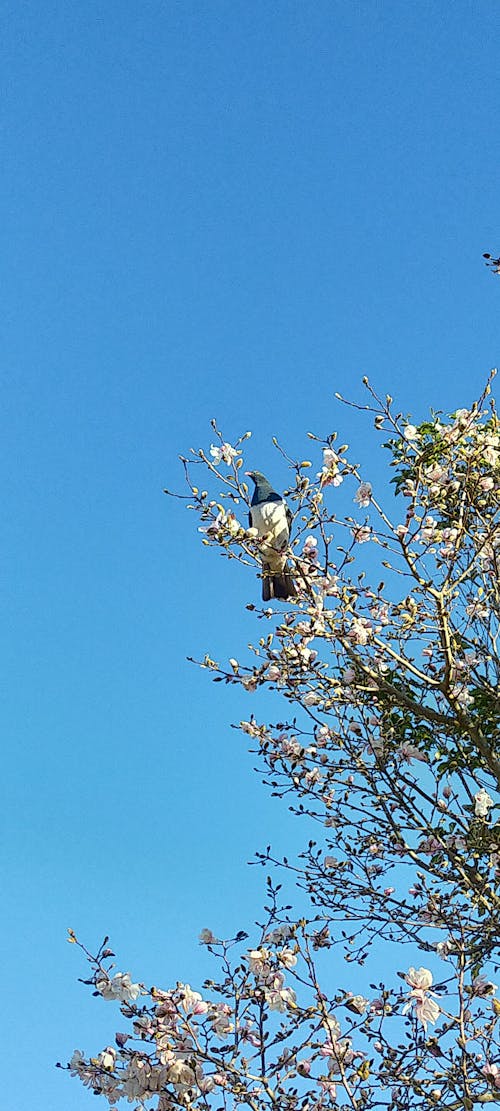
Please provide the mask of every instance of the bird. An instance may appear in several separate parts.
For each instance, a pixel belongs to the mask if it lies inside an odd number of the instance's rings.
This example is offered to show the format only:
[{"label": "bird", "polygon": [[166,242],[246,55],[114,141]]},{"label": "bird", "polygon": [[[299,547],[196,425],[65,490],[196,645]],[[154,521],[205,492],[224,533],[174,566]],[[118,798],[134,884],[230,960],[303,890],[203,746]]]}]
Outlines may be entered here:
[{"label": "bird", "polygon": [[249,526],[257,531],[259,537],[268,538],[261,548],[262,570],[262,596],[264,602],[273,599],[285,600],[297,596],[295,584],[287,562],[287,551],[289,543],[292,515],[283,498],[274,490],[264,475],[258,471],[250,471],[245,474],[253,480],[255,487],[251,502],[249,516]]}]

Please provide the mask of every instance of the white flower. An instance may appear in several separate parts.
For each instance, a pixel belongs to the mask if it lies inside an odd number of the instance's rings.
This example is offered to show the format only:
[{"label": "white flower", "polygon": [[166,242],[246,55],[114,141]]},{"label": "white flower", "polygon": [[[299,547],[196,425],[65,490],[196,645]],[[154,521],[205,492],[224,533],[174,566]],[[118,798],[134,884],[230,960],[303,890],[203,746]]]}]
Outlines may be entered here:
[{"label": "white flower", "polygon": [[276,927],[266,936],[266,940],[271,944],[278,944],[289,939],[289,938],[293,936],[293,927],[286,923],[283,923]]},{"label": "white flower", "polygon": [[293,967],[297,964],[297,957],[291,949],[287,948],[283,948],[282,950],[277,952],[277,956],[279,960],[285,967],[289,969]]},{"label": "white flower", "polygon": [[412,441],[420,438],[420,434],[415,426],[411,424],[407,424],[404,430],[404,438],[409,441]]},{"label": "white flower", "polygon": [[499,453],[496,449],[490,446],[485,448],[483,455],[483,459],[485,463],[492,467],[496,467],[498,465]]},{"label": "white flower", "polygon": [[448,477],[446,469],[437,463],[431,465],[424,468],[424,472],[427,482],[434,484],[442,485],[446,483]]},{"label": "white flower", "polygon": [[368,526],[357,525],[351,529],[351,534],[355,542],[361,544],[365,543],[369,541],[371,537],[371,528]]},{"label": "white flower", "polygon": [[302,553],[303,557],[307,558],[314,562],[318,559],[318,542],[317,538],[311,535],[308,535],[304,542]]},{"label": "white flower", "polygon": [[480,1071],[496,1088],[500,1088],[500,1068],[498,1065],[488,1063],[482,1067]]},{"label": "white flower", "polygon": [[193,1069],[182,1060],[176,1060],[170,1067],[168,1071],[168,1080],[175,1085],[185,1086],[190,1087],[195,1080],[195,1074]]},{"label": "white flower", "polygon": [[447,938],[446,940],[438,942],[435,947],[437,955],[443,960],[447,960],[449,954],[453,949],[453,942],[451,938]]},{"label": "white flower", "polygon": [[429,970],[422,967],[417,970],[411,966],[405,978],[412,989],[409,995],[409,999],[401,1011],[404,1015],[414,1004],[416,1016],[426,1031],[428,1022],[435,1023],[441,1010],[438,1005],[428,992],[433,980],[432,974]]},{"label": "white flower", "polygon": [[230,467],[233,461],[240,453],[236,450],[228,443],[226,441],[220,446],[211,445],[210,452],[216,466],[223,462]]},{"label": "white flower", "polygon": [[494,805],[493,800],[485,789],[481,788],[474,796],[475,803],[474,810],[475,816],[483,818],[487,817],[489,809]]},{"label": "white flower", "polygon": [[100,1052],[97,1059],[100,1066],[108,1070],[112,1070],[114,1068],[116,1061],[116,1050],[112,1047],[108,1047]]},{"label": "white flower", "polygon": [[320,697],[317,693],[313,691],[308,691],[303,699],[304,705],[308,706],[312,706],[316,705],[321,701]]},{"label": "white flower", "polygon": [[270,1010],[275,1011],[284,1012],[287,1006],[295,1007],[296,995],[292,988],[279,988],[265,991],[265,998]]},{"label": "white flower", "polygon": [[208,945],[217,943],[217,939],[209,928],[205,928],[200,932],[199,939],[200,944],[204,944]]},{"label": "white flower", "polygon": [[416,988],[424,990],[428,990],[433,982],[433,978],[432,973],[428,969],[421,967],[417,970],[411,965],[405,977],[406,981],[412,988]]},{"label": "white flower", "polygon": [[124,1002],[136,999],[140,993],[140,985],[132,983],[130,975],[127,971],[127,973],[116,973],[112,979],[106,976],[96,981],[96,988],[105,1000],[118,1000]]},{"label": "white flower", "polygon": [[361,995],[354,995],[350,998],[346,1000],[346,1005],[349,1010],[362,1015],[366,1010],[369,1004],[369,1000]]},{"label": "white flower", "polygon": [[353,500],[361,507],[368,507],[370,503],[372,491],[372,487],[370,483],[366,482],[360,483],[360,485],[354,499]]},{"label": "white flower", "polygon": [[398,755],[401,760],[411,763],[412,759],[415,759],[424,762],[428,761],[426,755],[415,746],[408,742],[403,742],[396,751],[396,755]]},{"label": "white flower", "polygon": [[437,539],[437,530],[438,528],[436,519],[429,515],[427,515],[420,530],[419,537],[419,542],[423,544],[432,543]]},{"label": "white flower", "polygon": [[73,1075],[77,1075],[82,1068],[86,1066],[86,1061],[82,1051],[76,1049],[73,1054],[69,1063],[69,1068],[72,1074]]},{"label": "white flower", "polygon": [[355,618],[352,622],[350,629],[348,633],[348,638],[352,643],[360,645],[366,645],[372,633],[372,628],[369,620],[365,618]]},{"label": "white flower", "polygon": [[215,1006],[211,1016],[212,1027],[217,1036],[224,1037],[233,1030],[234,1026],[229,1017],[232,1013],[229,1005],[224,1003],[220,1003]]},{"label": "white flower", "polygon": [[326,447],[323,451],[323,466],[322,471],[318,473],[317,477],[320,478],[322,487],[330,484],[337,486],[341,484],[343,480],[342,475],[338,473],[340,458],[334,450]]},{"label": "white flower", "polygon": [[199,526],[198,532],[203,533],[212,538],[217,537],[224,538],[224,531],[227,530],[231,536],[235,536],[239,532],[244,530],[234,514],[225,512],[224,510],[220,510],[207,526]]},{"label": "white flower", "polygon": [[493,994],[498,990],[497,985],[487,979],[484,974],[478,974],[472,982],[472,995],[479,997],[481,997]]},{"label": "white flower", "polygon": [[192,990],[190,985],[179,983],[178,988],[180,995],[180,1003],[186,1013],[203,1014],[208,1011],[208,1003],[203,1000],[201,994]]},{"label": "white flower", "polygon": [[249,964],[250,970],[257,976],[261,975],[267,971],[268,963],[270,956],[269,950],[263,947],[262,948],[249,951],[247,959]]}]

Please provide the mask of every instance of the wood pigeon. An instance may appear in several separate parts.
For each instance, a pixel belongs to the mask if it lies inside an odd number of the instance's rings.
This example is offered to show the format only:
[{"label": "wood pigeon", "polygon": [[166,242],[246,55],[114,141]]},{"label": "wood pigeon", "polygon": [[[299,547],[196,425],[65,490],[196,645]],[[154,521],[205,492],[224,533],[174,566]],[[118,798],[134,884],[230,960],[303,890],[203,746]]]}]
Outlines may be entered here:
[{"label": "wood pigeon", "polygon": [[255,485],[249,516],[250,527],[256,529],[259,536],[268,538],[266,543],[261,547],[262,569],[262,599],[268,601],[274,598],[284,600],[296,596],[297,592],[293,579],[287,564],[287,552],[290,534],[291,514],[282,497],[274,491],[265,476],[257,471],[245,472],[253,481]]}]

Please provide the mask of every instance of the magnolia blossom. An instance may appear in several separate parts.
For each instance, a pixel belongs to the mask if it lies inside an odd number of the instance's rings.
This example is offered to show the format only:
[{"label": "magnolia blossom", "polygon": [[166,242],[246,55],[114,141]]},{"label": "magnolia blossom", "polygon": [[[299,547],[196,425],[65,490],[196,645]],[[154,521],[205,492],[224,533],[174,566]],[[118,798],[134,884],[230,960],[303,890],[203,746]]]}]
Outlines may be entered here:
[{"label": "magnolia blossom", "polygon": [[355,1013],[362,1014],[366,1011],[369,1005],[369,1000],[360,994],[352,996],[344,1001],[347,1008]]},{"label": "magnolia blossom", "polygon": [[265,939],[271,944],[279,944],[288,940],[294,935],[294,927],[287,923],[282,923],[267,934]]},{"label": "magnolia blossom", "polygon": [[411,442],[420,438],[420,434],[415,426],[411,424],[407,424],[404,430],[404,437],[406,440]]},{"label": "magnolia blossom", "polygon": [[305,695],[302,700],[304,705],[309,706],[313,706],[318,704],[321,700],[321,696],[317,692],[313,691],[308,691]]},{"label": "magnolia blossom", "polygon": [[431,515],[427,515],[419,531],[419,542],[422,544],[430,544],[436,541],[440,535],[438,525],[436,519]]},{"label": "magnolia blossom", "polygon": [[78,1075],[82,1068],[86,1066],[86,1061],[83,1053],[80,1049],[75,1049],[71,1058],[69,1062],[68,1066],[72,1075]]},{"label": "magnolia blossom", "polygon": [[447,483],[448,479],[448,470],[439,463],[434,463],[424,468],[424,473],[426,481],[430,484],[435,485],[443,485]]},{"label": "magnolia blossom", "polygon": [[372,487],[368,481],[361,483],[353,500],[362,508],[368,507],[371,501]]},{"label": "magnolia blossom", "polygon": [[445,541],[444,545],[439,550],[439,555],[444,559],[449,558],[455,554],[457,539],[459,536],[459,530],[456,528],[447,528],[442,530],[440,539]]},{"label": "magnolia blossom", "polygon": [[433,981],[432,973],[428,969],[421,967],[417,970],[411,966],[405,978],[412,989],[409,994],[409,999],[402,1009],[402,1013],[406,1013],[414,1004],[416,1016],[426,1031],[428,1022],[435,1023],[441,1010],[438,1005],[428,992]]},{"label": "magnolia blossom", "polygon": [[302,552],[302,556],[313,562],[316,562],[318,558],[318,539],[312,535],[308,535],[305,539]]},{"label": "magnolia blossom", "polygon": [[297,965],[297,957],[295,953],[289,948],[285,947],[276,953],[278,959],[285,967],[289,969]]},{"label": "magnolia blossom", "polygon": [[352,643],[360,645],[366,645],[368,642],[372,633],[372,629],[371,622],[365,618],[357,618],[352,621],[352,623],[348,633],[348,638]]},{"label": "magnolia blossom", "polygon": [[322,487],[330,484],[337,486],[342,483],[343,477],[338,472],[340,458],[334,450],[326,447],[323,451],[323,466],[317,477],[320,478]]},{"label": "magnolia blossom", "polygon": [[255,975],[259,976],[266,975],[269,968],[270,952],[267,948],[262,947],[258,949],[250,950],[247,957],[248,963],[251,970]]},{"label": "magnolia blossom", "polygon": [[450,690],[450,698],[453,698],[462,709],[467,709],[472,702],[473,698],[468,688],[462,684],[455,684]]},{"label": "magnolia blossom", "polygon": [[361,544],[365,543],[369,541],[371,537],[371,528],[368,526],[357,525],[351,529],[351,534],[353,538],[356,543]]},{"label": "magnolia blossom", "polygon": [[418,846],[419,852],[434,854],[442,851],[443,846],[439,840],[431,834],[428,837],[419,842]]},{"label": "magnolia blossom", "polygon": [[189,1087],[194,1083],[196,1077],[194,1071],[185,1061],[177,1060],[170,1067],[168,1071],[168,1080],[176,1086]]},{"label": "magnolia blossom", "polygon": [[224,1037],[234,1029],[233,1023],[230,1021],[229,1016],[232,1015],[231,1007],[227,1004],[223,1003],[219,1003],[214,1008],[211,1015],[211,1023],[214,1031],[218,1037]]},{"label": "magnolia blossom", "polygon": [[296,1005],[296,993],[290,988],[275,990],[265,990],[265,996],[266,1002],[271,1011],[276,1011],[283,1013],[288,1007],[292,1007]]},{"label": "magnolia blossom", "polygon": [[498,447],[488,446],[488,445],[484,447],[483,456],[483,461],[492,468],[498,465],[499,458],[499,454]]},{"label": "magnolia blossom", "polygon": [[494,994],[497,990],[497,985],[487,979],[487,977],[483,974],[479,974],[473,979],[471,987],[471,995],[478,997],[482,997]]},{"label": "magnolia blossom", "polygon": [[189,984],[178,983],[178,988],[180,995],[180,1003],[186,1013],[203,1014],[207,1012],[209,1007],[208,1003],[202,999],[201,994],[192,990]]},{"label": "magnolia blossom", "polygon": [[322,783],[324,778],[322,774],[318,768],[308,769],[304,777],[304,780],[308,787],[314,786]]},{"label": "magnolia blossom", "polygon": [[494,801],[485,789],[481,788],[474,796],[475,803],[474,808],[474,812],[477,817],[486,818],[490,809],[494,805]]},{"label": "magnolia blossom", "polygon": [[472,414],[470,410],[464,407],[456,409],[454,414],[455,418],[455,425],[464,425]]},{"label": "magnolia blossom", "polygon": [[212,538],[223,538],[225,531],[229,532],[230,536],[234,536],[242,531],[242,527],[233,513],[226,513],[221,509],[214,518],[207,526],[199,526],[198,532],[203,533]]},{"label": "magnolia blossom", "polygon": [[211,445],[210,449],[210,453],[216,466],[223,462],[227,465],[230,466],[235,458],[240,454],[237,450],[233,448],[231,444],[225,442],[219,446]]},{"label": "magnolia blossom", "polygon": [[350,1039],[344,1039],[339,1042],[336,1038],[332,1038],[324,1043],[320,1048],[320,1054],[325,1057],[334,1058],[330,1065],[330,1071],[335,1072],[339,1071],[338,1066],[342,1061],[343,1065],[349,1066],[358,1054],[354,1054],[351,1048],[351,1044]]},{"label": "magnolia blossom", "polygon": [[499,1065],[487,1063],[480,1070],[483,1076],[492,1083],[495,1088],[500,1088],[500,1069]]},{"label": "magnolia blossom", "polygon": [[134,1000],[139,996],[141,989],[138,983],[135,984],[131,982],[130,974],[128,973],[116,973],[112,979],[106,976],[97,979],[96,984],[96,989],[102,996],[106,1000],[118,1000],[124,1002]]},{"label": "magnolia blossom", "polygon": [[98,1063],[104,1068],[111,1071],[115,1066],[117,1054],[115,1049],[109,1046],[100,1052],[97,1059]]},{"label": "magnolia blossom", "polygon": [[425,990],[429,989],[433,981],[432,973],[427,969],[421,966],[417,971],[412,965],[408,971],[405,977],[407,983],[413,988],[419,988]]},{"label": "magnolia blossom", "polygon": [[261,727],[259,727],[255,721],[243,721],[243,719],[240,723],[240,727],[243,732],[252,737],[258,737],[261,731]]},{"label": "magnolia blossom", "polygon": [[339,592],[339,577],[336,575],[328,575],[321,580],[321,589],[324,595],[331,596],[338,596]]},{"label": "magnolia blossom", "polygon": [[206,928],[203,928],[199,935],[200,944],[204,944],[208,945],[217,943],[217,939],[210,929]]},{"label": "magnolia blossom", "polygon": [[396,751],[396,755],[403,761],[410,763],[413,760],[424,762],[428,761],[425,753],[421,752],[417,747],[409,742],[403,742]]},{"label": "magnolia blossom", "polygon": [[316,728],[315,736],[317,745],[320,747],[324,747],[331,739],[331,732],[329,728],[325,725],[321,725]]}]

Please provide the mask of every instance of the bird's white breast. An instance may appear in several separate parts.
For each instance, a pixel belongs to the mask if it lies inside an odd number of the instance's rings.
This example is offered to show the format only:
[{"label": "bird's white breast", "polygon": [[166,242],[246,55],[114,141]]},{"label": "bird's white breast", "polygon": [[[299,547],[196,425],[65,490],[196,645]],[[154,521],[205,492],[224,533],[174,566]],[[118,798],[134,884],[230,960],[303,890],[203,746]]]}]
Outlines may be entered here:
[{"label": "bird's white breast", "polygon": [[270,502],[251,507],[252,526],[258,529],[259,535],[270,534],[273,538],[277,538],[281,533],[285,533],[288,540],[288,525],[284,502]]},{"label": "bird's white breast", "polygon": [[251,506],[251,514],[252,526],[258,530],[259,536],[268,538],[261,549],[261,556],[263,563],[276,572],[281,572],[286,564],[286,551],[289,539],[289,529],[286,514],[286,507],[283,501],[265,503],[261,505]]}]

